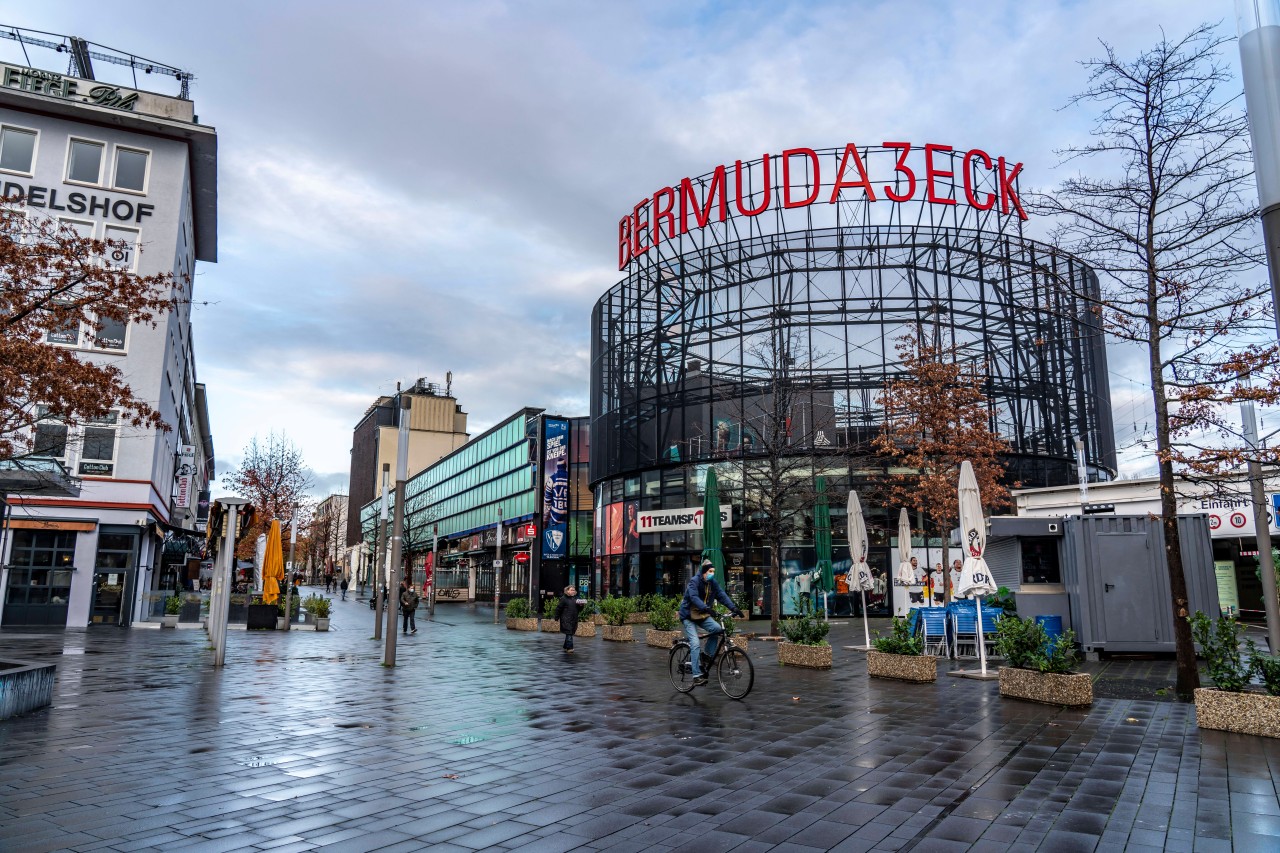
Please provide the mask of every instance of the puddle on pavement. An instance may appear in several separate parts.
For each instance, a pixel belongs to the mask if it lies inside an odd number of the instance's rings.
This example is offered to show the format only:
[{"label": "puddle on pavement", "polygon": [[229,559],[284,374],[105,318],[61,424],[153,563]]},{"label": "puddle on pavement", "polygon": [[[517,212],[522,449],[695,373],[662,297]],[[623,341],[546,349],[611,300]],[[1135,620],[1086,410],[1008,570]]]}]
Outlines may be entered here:
[{"label": "puddle on pavement", "polygon": [[339,723],[335,724],[335,727],[346,729],[362,728],[365,729],[373,728],[373,724],[358,722],[350,722],[346,723]]},{"label": "puddle on pavement", "polygon": [[484,741],[488,738],[480,735],[466,735],[459,738],[454,739],[448,742],[455,745],[468,745]]}]

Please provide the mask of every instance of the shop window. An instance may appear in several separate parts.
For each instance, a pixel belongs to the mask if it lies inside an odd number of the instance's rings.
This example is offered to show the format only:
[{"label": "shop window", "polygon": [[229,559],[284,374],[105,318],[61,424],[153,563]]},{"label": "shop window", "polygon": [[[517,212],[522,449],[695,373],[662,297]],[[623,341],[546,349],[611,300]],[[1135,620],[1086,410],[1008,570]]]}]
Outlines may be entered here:
[{"label": "shop window", "polygon": [[113,186],[118,189],[141,192],[145,189],[149,156],[148,152],[141,150],[117,147],[116,152],[114,178]]},{"label": "shop window", "polygon": [[83,447],[78,471],[81,475],[98,476],[113,476],[117,439],[118,414],[113,412],[104,417],[91,420],[84,429]]},{"label": "shop window", "polygon": [[116,319],[100,317],[96,322],[94,333],[93,345],[101,349],[123,351],[125,347],[127,324]]},{"label": "shop window", "polygon": [[1058,555],[1057,540],[1047,538],[1043,539],[1029,538],[1021,541],[1022,561],[1022,583],[1027,584],[1058,584],[1062,582]]},{"label": "shop window", "polygon": [[3,126],[0,130],[0,169],[30,175],[32,175],[37,132],[8,126]]},{"label": "shop window", "polygon": [[[68,430],[66,425],[53,420],[42,420],[36,424],[33,447],[33,456],[57,459],[65,459]],[[38,411],[38,417],[45,417],[45,407],[40,407]]]},{"label": "shop window", "polygon": [[77,346],[80,338],[80,320],[76,317],[70,317],[50,329],[46,334],[46,341],[50,343]]},{"label": "shop window", "polygon": [[101,173],[104,147],[102,143],[76,139],[71,139],[69,147],[66,181],[97,185],[101,180]]},{"label": "shop window", "polygon": [[106,259],[109,266],[125,270],[134,271],[136,264],[137,247],[139,240],[139,233],[136,229],[113,226],[107,226],[104,233],[104,238],[111,243],[106,252]]}]

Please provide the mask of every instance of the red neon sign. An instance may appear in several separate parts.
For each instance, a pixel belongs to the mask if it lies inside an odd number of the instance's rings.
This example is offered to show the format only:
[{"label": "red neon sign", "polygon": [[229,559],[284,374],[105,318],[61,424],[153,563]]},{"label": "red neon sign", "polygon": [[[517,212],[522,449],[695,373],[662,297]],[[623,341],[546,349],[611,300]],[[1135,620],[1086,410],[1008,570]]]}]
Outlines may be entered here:
[{"label": "red neon sign", "polygon": [[[787,210],[818,204],[860,200],[905,203],[919,200],[939,206],[966,205],[980,211],[992,211],[998,200],[1001,215],[1015,214],[1022,220],[1028,219],[1014,185],[1024,164],[1011,164],[1002,156],[994,158],[979,148],[964,152],[959,173],[947,167],[956,151],[952,146],[933,143],[918,147],[909,142],[886,141],[880,147],[896,152],[892,174],[873,181],[857,145],[849,142],[844,148],[834,177],[825,179],[821,169],[822,159],[816,150],[802,147],[784,150],[780,155],[764,154],[761,160],[745,164],[740,159],[734,163],[732,182],[726,165],[717,166],[699,188],[691,178],[683,178],[677,186],[665,186],[635,205],[619,222],[619,269],[666,240],[729,218],[730,188],[736,214],[753,218],[775,208]],[[748,173],[757,165],[763,177],[759,187],[760,200],[753,206],[751,189],[744,190],[744,171]],[[981,189],[983,176],[997,192]]]}]

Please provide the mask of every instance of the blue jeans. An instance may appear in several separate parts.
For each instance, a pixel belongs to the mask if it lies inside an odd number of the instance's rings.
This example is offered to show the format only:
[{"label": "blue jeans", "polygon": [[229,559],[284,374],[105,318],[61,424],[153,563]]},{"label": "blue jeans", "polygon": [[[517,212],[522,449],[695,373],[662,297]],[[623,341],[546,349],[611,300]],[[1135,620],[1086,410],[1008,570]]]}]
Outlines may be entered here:
[{"label": "blue jeans", "polygon": [[723,629],[711,616],[699,622],[688,619],[682,619],[685,635],[691,649],[691,659],[692,673],[695,678],[701,676],[701,661],[699,653],[702,649],[698,633],[699,627],[708,632],[706,654],[714,658]]}]

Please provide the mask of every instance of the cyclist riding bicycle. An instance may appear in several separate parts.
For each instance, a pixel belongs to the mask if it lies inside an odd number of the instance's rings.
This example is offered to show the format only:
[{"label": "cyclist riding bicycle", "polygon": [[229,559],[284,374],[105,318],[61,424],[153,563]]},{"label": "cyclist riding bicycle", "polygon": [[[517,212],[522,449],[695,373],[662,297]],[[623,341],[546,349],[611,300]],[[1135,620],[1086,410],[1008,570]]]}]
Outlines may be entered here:
[{"label": "cyclist riding bicycle", "polygon": [[712,604],[718,601],[730,609],[733,616],[741,618],[743,614],[715,580],[715,566],[709,559],[704,559],[699,572],[688,583],[680,606],[679,615],[692,653],[690,657],[694,686],[706,684],[707,678],[702,672],[701,645],[698,633],[699,626],[709,634],[706,655],[708,659],[714,658],[723,629],[714,619]]}]

